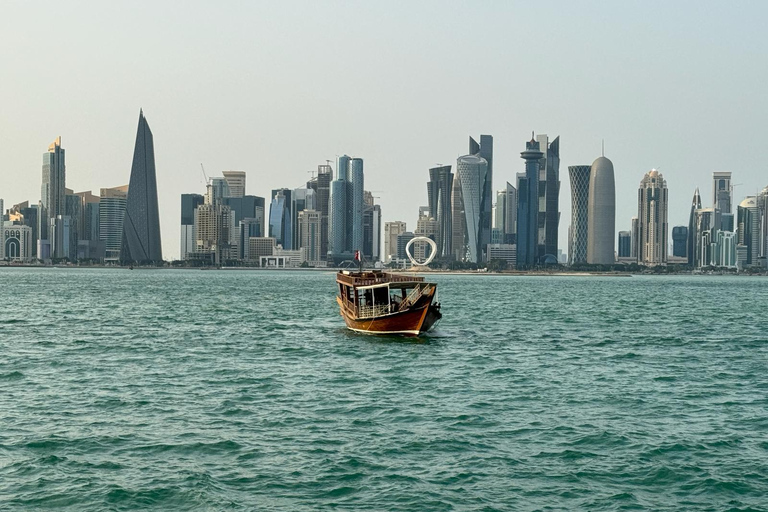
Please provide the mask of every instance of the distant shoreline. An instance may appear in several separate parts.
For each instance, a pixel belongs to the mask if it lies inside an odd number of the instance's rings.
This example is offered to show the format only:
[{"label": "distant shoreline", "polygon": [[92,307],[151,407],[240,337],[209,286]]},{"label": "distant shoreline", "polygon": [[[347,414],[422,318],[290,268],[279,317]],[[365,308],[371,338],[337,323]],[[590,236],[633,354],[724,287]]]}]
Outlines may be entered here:
[{"label": "distant shoreline", "polygon": [[[523,277],[532,276],[559,277],[628,277],[645,275],[656,276],[726,276],[749,277],[768,277],[768,273],[757,273],[753,274],[745,273],[717,272],[676,272],[666,273],[644,272],[568,271],[514,271],[488,272],[472,270],[438,270],[409,268],[411,269],[381,269],[390,272],[410,274],[440,275],[461,276],[469,275],[482,276],[519,276]],[[313,267],[272,268],[252,267],[185,267],[167,266],[165,267],[136,267],[135,270],[164,270],[249,271],[274,272],[278,271],[297,272],[305,271],[333,273],[343,270],[357,270],[352,269]],[[111,269],[134,270],[126,266],[102,265],[76,265],[0,264],[0,270],[18,268],[57,269],[74,269],[97,270]]]}]

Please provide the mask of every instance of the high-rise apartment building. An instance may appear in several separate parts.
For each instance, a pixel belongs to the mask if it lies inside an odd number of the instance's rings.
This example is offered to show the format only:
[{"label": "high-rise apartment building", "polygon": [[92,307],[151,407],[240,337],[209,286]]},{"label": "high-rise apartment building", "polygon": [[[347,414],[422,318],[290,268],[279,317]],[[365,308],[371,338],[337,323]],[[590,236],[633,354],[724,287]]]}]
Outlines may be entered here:
[{"label": "high-rise apartment building", "polygon": [[128,192],[123,230],[123,238],[120,257],[121,263],[159,263],[163,261],[161,239],[153,140],[153,136],[146,119],[140,111]]},{"label": "high-rise apartment building", "polygon": [[326,260],[328,251],[328,241],[330,193],[330,185],[333,178],[333,171],[328,163],[323,165],[318,165],[317,176],[307,183],[307,187],[315,191],[316,197],[316,209],[321,213],[321,260]]},{"label": "high-rise apartment building", "polygon": [[391,222],[385,222],[384,227],[384,261],[388,263],[394,258],[397,258],[397,237],[407,231],[405,222],[399,221],[393,221]]},{"label": "high-rise apartment building", "polygon": [[631,217],[631,250],[630,257],[637,260],[639,256],[639,249],[640,243],[639,236],[640,232],[639,225],[639,221],[638,217]]},{"label": "high-rise apartment building", "polygon": [[700,193],[698,187],[697,187],[694,193],[690,213],[688,231],[687,253],[688,263],[691,266],[697,266],[696,256],[698,235],[697,228],[697,218],[696,211],[702,208]]},{"label": "high-rise apartment building", "polygon": [[537,247],[536,252],[536,260],[541,261],[545,256],[550,255],[557,259],[558,250],[559,208],[559,191],[560,187],[559,172],[559,136],[550,143],[547,134],[541,134],[537,138],[542,156],[539,162],[538,191]]},{"label": "high-rise apartment building", "polygon": [[351,259],[357,250],[364,250],[364,221],[365,197],[363,159],[343,155],[338,158],[337,171],[337,179],[331,182],[329,214],[329,241],[328,252],[329,258],[337,262],[346,259]]},{"label": "high-rise apartment building", "polygon": [[618,231],[618,258],[631,258],[631,231]]},{"label": "high-rise apartment building", "polygon": [[272,190],[272,198],[270,206],[269,221],[269,236],[275,239],[277,244],[287,250],[291,250],[293,238],[291,229],[292,225],[291,205],[292,203],[292,190],[285,188]]},{"label": "high-rise apartment building", "polygon": [[666,265],[668,250],[668,193],[667,186],[662,174],[654,169],[645,174],[638,191],[639,246],[639,254],[638,261],[642,264],[650,266]]},{"label": "high-rise apartment building", "polygon": [[303,209],[317,211],[317,196],[314,189],[310,188],[297,188],[292,191],[291,202],[291,228],[292,240],[291,247],[298,250],[301,246],[301,237],[298,226],[299,220],[299,214]]},{"label": "high-rise apartment building", "polygon": [[760,225],[761,229],[760,234],[760,252],[759,256],[761,264],[765,267],[768,267],[768,187],[765,187],[757,197],[757,201]]},{"label": "high-rise apartment building", "polygon": [[746,266],[752,266],[757,265],[760,252],[760,234],[761,230],[757,197],[755,196],[749,196],[740,203],[737,210],[738,244],[746,247]]},{"label": "high-rise apartment building", "polygon": [[306,261],[310,262],[314,264],[321,261],[321,213],[313,209],[302,209],[298,215],[298,248],[304,251]]},{"label": "high-rise apartment building", "polygon": [[695,219],[694,223],[695,243],[693,250],[693,267],[698,268],[705,267],[713,264],[712,245],[718,231],[717,227],[719,224],[719,210],[713,207],[707,208],[700,208],[694,211]]},{"label": "high-rise apartment building", "polygon": [[587,262],[588,224],[588,214],[591,166],[587,165],[568,166],[571,188],[571,223],[568,253],[570,264],[579,264]]},{"label": "high-rise apartment building", "polygon": [[415,237],[414,233],[406,231],[397,236],[397,251],[396,255],[397,259],[403,260],[407,259],[406,248],[408,243]]},{"label": "high-rise apartment building", "polygon": [[482,158],[486,163],[486,170],[482,185],[480,192],[480,205],[479,225],[477,238],[480,249],[477,262],[483,262],[487,261],[487,255],[485,253],[487,246],[491,241],[493,190],[493,137],[490,135],[481,135],[479,144],[474,138],[470,137],[469,142],[469,155]]},{"label": "high-rise apartment building", "polygon": [[227,183],[229,190],[229,197],[238,198],[245,196],[246,182],[246,175],[245,171],[238,171],[228,170],[222,172],[222,174]]},{"label": "high-rise apartment building", "polygon": [[494,227],[498,232],[498,240],[491,240],[495,244],[511,244],[515,243],[517,211],[517,189],[507,181],[505,189],[497,191],[496,196],[496,203],[494,217]]},{"label": "high-rise apartment building", "polygon": [[54,142],[50,144],[47,153],[43,154],[41,197],[40,203],[38,232],[41,239],[49,240],[49,227],[51,223],[50,219],[54,219],[58,216],[65,215],[65,186],[66,176],[65,151],[61,146],[61,137],[59,136]]},{"label": "high-rise apartment building", "polygon": [[195,253],[212,253],[214,263],[218,264],[234,257],[232,253],[231,235],[232,225],[231,208],[219,202],[212,204],[207,201],[203,204],[198,206],[194,211],[195,238],[196,242]]},{"label": "high-rise apartment building", "polygon": [[[416,237],[426,237],[436,241],[438,235],[439,227],[438,221],[431,214],[429,207],[420,207],[419,216],[417,220],[417,227],[414,233]],[[418,241],[413,244],[412,249],[414,257],[417,261],[425,261],[431,254],[431,246],[426,242]]]},{"label": "high-rise apartment building", "polygon": [[109,188],[103,188],[100,190],[99,213],[99,234],[100,240],[104,243],[105,255],[105,262],[110,263],[114,263],[119,262],[123,237],[123,229],[128,190],[129,186],[124,184],[124,186]]},{"label": "high-rise apartment building", "polygon": [[[249,223],[249,229],[257,229],[258,236],[263,236],[266,232],[264,219],[265,201],[262,197],[250,195],[245,195],[241,197],[224,197],[221,202],[224,206],[228,206],[231,212],[230,219],[230,245],[240,251],[240,235],[239,230],[240,222],[245,219],[251,219],[254,221]],[[254,223],[259,227],[257,228],[250,226]]]},{"label": "high-rise apartment building", "polygon": [[[481,245],[483,241],[482,236],[483,195],[485,188],[487,167],[487,163],[485,159],[476,155],[466,155],[458,158],[457,163],[457,174],[461,186],[464,215],[464,222],[466,233],[464,244],[466,248],[466,261],[479,264],[483,262],[483,254],[486,249]],[[490,227],[488,233],[490,242]],[[489,216],[490,221],[490,209]]]},{"label": "high-rise apartment building", "polygon": [[732,203],[733,203],[731,182],[732,176],[732,172],[713,172],[713,207],[719,209],[721,214],[732,213]]},{"label": "high-rise apartment building", "polygon": [[675,226],[672,230],[673,252],[673,257],[688,258],[687,248],[688,250],[688,227],[684,226]]},{"label": "high-rise apartment building", "polygon": [[348,231],[351,235],[351,245],[350,249],[353,251],[362,249],[364,236],[363,229],[364,193],[364,183],[363,160],[360,158],[352,158],[349,162],[348,175],[351,186],[351,201],[347,202],[348,207],[351,207],[350,217],[348,219]]},{"label": "high-rise apartment building", "polygon": [[587,263],[609,265],[615,263],[615,188],[614,171],[612,163],[608,158],[601,156],[595,160],[591,166],[589,184],[588,213],[588,224]]},{"label": "high-rise apartment building", "polygon": [[533,138],[526,145],[526,150],[521,153],[521,158],[525,159],[525,175],[518,174],[517,253],[516,251],[517,262],[516,267],[520,270],[534,266],[537,262],[537,253],[539,238],[539,177],[540,161],[544,155],[540,148],[540,143]]},{"label": "high-rise apartment building", "polygon": [[452,212],[451,217],[452,231],[451,242],[452,258],[459,261],[466,260],[466,229],[461,184],[457,173],[454,173],[454,178],[452,194]]},{"label": "high-rise apartment building", "polygon": [[453,213],[452,200],[454,177],[450,165],[432,167],[429,171],[430,179],[427,185],[428,193],[429,208],[437,224],[437,231],[435,235],[435,241],[437,245],[437,257],[450,257],[452,253],[452,240],[453,234],[452,219]]},{"label": "high-rise apartment building", "polygon": [[204,204],[204,196],[200,194],[181,194],[181,219],[180,242],[180,260],[186,260],[188,254],[196,251],[196,242],[194,228],[195,211],[198,206]]},{"label": "high-rise apartment building", "polygon": [[100,198],[89,191],[76,193],[81,203],[81,216],[79,220],[78,229],[80,240],[84,240],[95,241],[99,240],[99,204]]},{"label": "high-rise apartment building", "polygon": [[381,210],[380,205],[375,204],[373,195],[370,191],[365,191],[363,218],[363,230],[364,234],[363,245],[363,253],[366,259],[371,262],[379,261],[381,257]]}]

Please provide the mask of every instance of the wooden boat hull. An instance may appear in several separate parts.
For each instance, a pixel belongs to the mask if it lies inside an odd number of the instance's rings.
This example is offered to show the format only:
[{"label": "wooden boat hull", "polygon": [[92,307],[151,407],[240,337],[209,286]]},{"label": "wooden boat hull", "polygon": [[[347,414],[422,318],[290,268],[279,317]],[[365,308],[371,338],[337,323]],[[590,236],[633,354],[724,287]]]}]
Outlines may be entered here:
[{"label": "wooden boat hull", "polygon": [[429,301],[404,311],[377,317],[362,319],[358,319],[345,309],[343,301],[337,297],[341,315],[344,319],[348,328],[356,332],[373,334],[417,336],[431,329],[442,316],[439,310],[439,306],[431,303],[431,296]]}]

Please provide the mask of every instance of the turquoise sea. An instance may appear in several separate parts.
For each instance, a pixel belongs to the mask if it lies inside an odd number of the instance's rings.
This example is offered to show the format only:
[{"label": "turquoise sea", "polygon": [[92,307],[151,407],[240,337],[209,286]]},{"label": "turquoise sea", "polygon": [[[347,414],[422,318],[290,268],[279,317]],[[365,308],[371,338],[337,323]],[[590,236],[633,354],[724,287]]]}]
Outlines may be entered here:
[{"label": "turquoise sea", "polygon": [[768,279],[729,277],[572,277],[436,276],[445,317],[433,335],[415,340],[357,335],[345,330],[334,300],[333,273],[260,271],[4,269],[0,271],[0,509],[4,511],[230,511],[273,510],[425,511],[566,510],[740,511],[768,509]]}]

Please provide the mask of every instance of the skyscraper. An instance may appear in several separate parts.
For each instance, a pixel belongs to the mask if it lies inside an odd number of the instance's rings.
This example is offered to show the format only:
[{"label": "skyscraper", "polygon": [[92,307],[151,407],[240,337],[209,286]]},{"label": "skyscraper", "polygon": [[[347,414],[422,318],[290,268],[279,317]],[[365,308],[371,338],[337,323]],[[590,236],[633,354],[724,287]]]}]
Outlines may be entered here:
[{"label": "skyscraper", "polygon": [[697,241],[698,237],[696,215],[696,211],[702,208],[701,198],[698,187],[697,187],[694,193],[690,213],[688,230],[687,253],[688,265],[692,266],[696,266]]},{"label": "skyscraper", "polygon": [[229,191],[229,197],[237,198],[245,196],[246,182],[246,175],[245,171],[236,171],[228,170],[222,172],[223,175],[228,185]]},{"label": "skyscraper", "polygon": [[536,137],[543,155],[539,162],[538,193],[538,235],[536,255],[536,260],[540,261],[547,255],[552,255],[556,260],[558,252],[559,204],[559,189],[560,185],[559,174],[559,136],[550,143],[547,135],[543,134]]},{"label": "skyscraper", "polygon": [[720,210],[721,214],[732,213],[732,188],[731,186],[732,172],[713,172],[713,207],[714,207]]},{"label": "skyscraper", "polygon": [[60,215],[65,215],[65,186],[66,176],[65,151],[61,146],[61,136],[49,145],[48,152],[43,155],[41,196],[39,216],[39,226],[38,230],[40,239],[49,240],[49,233],[50,219],[54,219]]},{"label": "skyscraper", "polygon": [[688,258],[687,248],[688,250],[688,227],[684,226],[676,226],[672,228],[673,251],[673,256],[683,258]]},{"label": "skyscraper", "polygon": [[331,182],[329,214],[329,241],[328,252],[329,258],[337,262],[346,259],[352,259],[355,250],[364,250],[364,220],[365,198],[363,160],[343,155],[338,158],[337,173],[337,179]]},{"label": "skyscraper", "polygon": [[158,263],[163,261],[162,252],[154,154],[153,139],[152,133],[142,111],[140,111],[137,133],[127,199],[123,229],[123,238],[120,259],[124,264],[136,262],[141,263]]},{"label": "skyscraper", "polygon": [[759,256],[761,263],[764,267],[768,267],[768,187],[765,187],[757,197],[758,209],[760,225],[761,229],[760,234],[760,252]]},{"label": "skyscraper", "polygon": [[363,249],[364,237],[363,221],[364,201],[364,183],[363,160],[360,158],[353,158],[349,161],[348,174],[349,180],[351,184],[351,201],[347,201],[348,207],[351,207],[350,217],[347,221],[351,236],[351,244],[350,249],[352,252]]},{"label": "skyscraper", "polygon": [[374,203],[374,199],[371,192],[365,191],[365,205],[363,213],[363,229],[364,233],[363,246],[363,253],[368,261],[374,262],[380,260],[381,218],[381,210],[380,205]]},{"label": "skyscraper", "polygon": [[695,235],[695,241],[693,263],[693,267],[698,268],[705,267],[713,264],[712,244],[714,241],[717,230],[719,210],[713,207],[701,208],[695,211],[695,221],[694,225]]},{"label": "skyscraper", "polygon": [[[310,188],[297,188],[292,191],[291,202],[291,228],[292,240],[291,247],[298,250],[301,246],[301,237],[298,226],[299,222],[299,213],[304,210],[317,210],[317,197],[314,189]],[[316,259],[312,261],[320,261]]]},{"label": "skyscraper", "polygon": [[259,234],[251,236],[262,236],[266,233],[264,219],[264,213],[265,201],[262,197],[250,195],[245,195],[241,197],[224,197],[221,203],[230,208],[230,245],[237,247],[237,251],[231,253],[233,258],[235,254],[241,254],[245,248],[241,246],[240,222],[245,219],[250,219],[248,225],[248,229],[252,231],[255,230]]},{"label": "skyscraper", "polygon": [[292,250],[291,213],[291,205],[292,191],[288,189],[276,189],[272,191],[272,198],[270,206],[269,221],[269,236],[276,239],[276,243],[284,249],[288,250]]},{"label": "skyscraper", "polygon": [[466,230],[461,185],[457,172],[454,177],[452,196],[452,207],[451,222],[452,226],[451,249],[453,258],[458,261],[462,261],[466,259]]},{"label": "skyscraper", "polygon": [[525,175],[518,175],[517,257],[517,268],[521,269],[533,266],[537,263],[537,252],[539,237],[539,169],[540,161],[544,155],[540,149],[540,143],[533,138],[526,145],[526,150],[521,153],[521,158],[525,159]]},{"label": "skyscraper", "polygon": [[304,251],[306,261],[315,263],[321,261],[321,212],[311,209],[304,209],[298,213],[298,248]]},{"label": "skyscraper", "polygon": [[347,193],[348,183],[344,174],[339,173],[338,178],[331,182],[330,191],[329,224],[328,260],[343,259],[347,246],[347,241],[348,235],[346,227],[347,210]]},{"label": "skyscraper", "polygon": [[318,166],[317,176],[307,183],[307,188],[313,189],[316,195],[317,209],[321,215],[321,260],[325,260],[328,252],[328,241],[330,193],[330,184],[333,179],[333,172],[331,166],[326,164]]},{"label": "skyscraper", "polygon": [[629,258],[631,254],[631,231],[619,231],[618,236],[618,258]]},{"label": "skyscraper", "polygon": [[451,165],[429,168],[430,180],[427,185],[428,193],[429,209],[437,223],[437,231],[435,237],[438,257],[449,257],[452,252],[452,238],[453,234],[452,219],[452,199],[454,175],[451,171]]},{"label": "skyscraper", "polygon": [[492,243],[511,244],[515,243],[517,211],[517,189],[507,181],[505,189],[497,191],[494,222],[494,228],[498,229],[499,236],[499,240]]},{"label": "skyscraper", "polygon": [[127,197],[129,186],[125,186],[110,188],[103,188],[100,190],[99,213],[99,232],[100,240],[104,243],[105,253],[105,261],[109,263],[114,263],[119,261],[123,239],[123,229],[125,214]]},{"label": "skyscraper", "polygon": [[75,194],[79,197],[81,204],[81,216],[78,228],[79,235],[81,240],[86,240],[95,241],[99,240],[99,204],[100,198],[89,191],[85,191]]},{"label": "skyscraper", "polygon": [[476,155],[467,155],[457,158],[457,175],[461,185],[466,233],[467,261],[474,263],[483,263],[482,236],[483,195],[485,188],[487,167],[487,163],[485,159]]},{"label": "skyscraper", "polygon": [[204,203],[204,196],[199,194],[181,194],[181,219],[180,242],[180,260],[186,260],[188,253],[195,252],[196,248],[196,244],[194,228],[195,209]]},{"label": "skyscraper", "polygon": [[591,166],[587,165],[568,166],[570,176],[572,209],[571,214],[571,227],[568,253],[571,264],[587,263],[588,223],[588,214]]},{"label": "skyscraper", "polygon": [[609,265],[615,262],[615,190],[614,171],[612,163],[608,158],[601,156],[594,161],[590,170],[588,208],[588,229],[587,262],[591,264],[598,264]]},{"label": "skyscraper", "polygon": [[667,264],[668,242],[668,193],[666,183],[662,174],[653,169],[646,174],[641,182],[638,193],[639,245],[639,255],[638,259],[641,264],[650,266],[663,265]]},{"label": "skyscraper", "polygon": [[384,261],[388,262],[397,257],[397,237],[406,232],[406,223],[401,221],[394,221],[390,222],[385,222],[384,227]]},{"label": "skyscraper", "polygon": [[481,252],[479,253],[476,262],[487,261],[484,252],[491,240],[493,189],[493,137],[490,135],[481,135],[479,144],[471,136],[469,140],[469,155],[478,156],[486,161],[486,172],[480,192],[480,224],[478,236],[478,241]]},{"label": "skyscraper", "polygon": [[640,234],[639,221],[638,217],[631,217],[631,238],[630,257],[638,261],[639,255],[639,249],[640,243],[639,236]]},{"label": "skyscraper", "polygon": [[746,247],[746,265],[749,266],[757,265],[760,251],[760,225],[759,212],[756,195],[747,197],[739,204],[737,212],[738,234],[738,244]]}]

